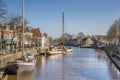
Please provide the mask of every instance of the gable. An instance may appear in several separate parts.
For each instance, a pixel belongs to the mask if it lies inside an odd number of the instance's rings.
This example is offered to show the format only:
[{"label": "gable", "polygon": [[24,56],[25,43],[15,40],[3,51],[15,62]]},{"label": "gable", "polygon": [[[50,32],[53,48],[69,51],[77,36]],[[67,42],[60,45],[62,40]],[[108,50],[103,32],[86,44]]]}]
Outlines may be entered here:
[{"label": "gable", "polygon": [[31,32],[33,33],[33,37],[43,37],[43,33],[41,32],[40,32],[39,28],[35,29],[32,29]]}]

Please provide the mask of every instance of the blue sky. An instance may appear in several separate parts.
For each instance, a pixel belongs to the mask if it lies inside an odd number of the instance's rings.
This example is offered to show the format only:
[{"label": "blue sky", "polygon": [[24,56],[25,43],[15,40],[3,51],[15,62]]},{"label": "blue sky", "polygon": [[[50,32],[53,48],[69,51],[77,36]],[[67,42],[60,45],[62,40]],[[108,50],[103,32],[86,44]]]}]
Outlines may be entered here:
[{"label": "blue sky", "polygon": [[[120,18],[120,0],[25,0],[25,18],[30,22],[29,25],[33,27],[39,27],[42,32],[46,32],[49,36],[56,37],[58,37],[62,35],[62,13],[64,10],[65,18],[65,32],[72,34],[77,34],[78,32],[82,32],[87,35],[102,34],[106,34],[110,26],[114,21],[114,20],[118,19],[119,16]],[[22,0],[5,0],[5,1],[7,5],[7,9],[10,11],[8,12],[15,13],[21,15],[21,4]]]}]

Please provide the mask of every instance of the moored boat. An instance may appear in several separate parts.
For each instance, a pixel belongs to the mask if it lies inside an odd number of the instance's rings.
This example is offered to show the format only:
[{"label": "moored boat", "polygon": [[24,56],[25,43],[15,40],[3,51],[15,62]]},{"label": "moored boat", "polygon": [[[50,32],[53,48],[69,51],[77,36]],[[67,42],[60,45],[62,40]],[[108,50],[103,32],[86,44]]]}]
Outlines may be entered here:
[{"label": "moored boat", "polygon": [[34,70],[34,69],[36,65],[36,57],[32,54],[27,54],[27,56],[25,56],[24,60],[17,60],[17,66],[18,68],[17,73],[28,72]]},{"label": "moored boat", "polygon": [[19,74],[24,72],[28,72],[34,70],[34,69],[36,65],[36,57],[30,52],[29,51],[26,55],[24,52],[24,42],[25,44],[24,39],[24,34],[23,36],[24,32],[24,0],[22,0],[22,54],[21,58],[15,60],[15,61],[8,63],[8,64],[5,70],[5,74],[8,74],[6,73],[11,74]]},{"label": "moored boat", "polygon": [[63,21],[62,19],[62,25],[63,23],[62,28],[62,33],[63,31],[62,40],[62,47],[61,47],[64,55],[65,54],[70,53],[74,50],[70,47],[65,47],[64,44],[64,13],[63,11],[62,17]]},{"label": "moored boat", "polygon": [[47,55],[51,55],[62,54],[62,50],[58,47],[51,46],[47,52]]},{"label": "moored boat", "polygon": [[47,54],[50,55],[62,54],[62,51],[48,51]]},{"label": "moored boat", "polygon": [[70,47],[68,47],[67,49],[66,47],[67,53],[69,53],[73,52],[73,49]]},{"label": "moored boat", "polygon": [[21,58],[9,63],[8,64],[5,70],[5,74],[20,74],[24,72],[28,72],[33,71],[36,65],[36,57],[32,54],[27,54],[21,61]]},{"label": "moored boat", "polygon": [[50,47],[50,48],[47,52],[48,55],[52,55],[61,54],[66,53],[64,54],[68,53],[72,53],[73,49],[70,47],[64,47],[64,50],[62,46],[52,47],[54,46]]}]

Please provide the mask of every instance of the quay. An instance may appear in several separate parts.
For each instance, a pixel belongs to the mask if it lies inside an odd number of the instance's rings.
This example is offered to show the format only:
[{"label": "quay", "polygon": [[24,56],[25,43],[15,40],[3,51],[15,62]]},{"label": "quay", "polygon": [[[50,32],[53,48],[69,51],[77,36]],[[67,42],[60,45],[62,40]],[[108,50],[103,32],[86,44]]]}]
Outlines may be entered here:
[{"label": "quay", "polygon": [[[0,55],[0,68],[2,68],[6,66],[8,62],[11,62],[18,58],[20,58],[22,56],[22,52],[17,52],[15,53],[9,53],[4,55]],[[26,50],[25,53],[30,52],[31,52],[36,55],[37,55],[37,50],[35,49],[31,50]],[[25,55],[24,53],[23,55]]]},{"label": "quay", "polygon": [[3,75],[3,72],[0,72],[0,80],[8,80],[8,75]]},{"label": "quay", "polygon": [[[18,58],[20,58],[22,55],[22,52],[18,52],[14,53],[8,53],[4,55],[0,55],[0,80],[8,80],[8,75],[2,75],[5,73],[3,71],[8,62],[11,62]],[[31,52],[35,55],[37,55],[37,50],[35,49],[31,50],[28,50],[24,51],[25,53],[30,52]],[[26,54],[23,54],[23,56],[24,55]]]},{"label": "quay", "polygon": [[119,52],[116,47],[107,46],[102,49],[106,52],[106,53],[109,58],[115,65],[118,69],[120,72],[120,56]]}]

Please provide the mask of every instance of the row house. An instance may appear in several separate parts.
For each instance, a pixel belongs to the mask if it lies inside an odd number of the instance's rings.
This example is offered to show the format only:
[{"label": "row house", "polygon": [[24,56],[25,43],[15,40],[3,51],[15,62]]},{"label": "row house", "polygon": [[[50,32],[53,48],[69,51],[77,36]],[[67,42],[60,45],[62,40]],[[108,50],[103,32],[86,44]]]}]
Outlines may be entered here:
[{"label": "row house", "polygon": [[32,48],[33,46],[33,40],[32,42],[33,33],[30,31],[26,32],[25,31],[24,37],[25,47],[28,48]]},{"label": "row house", "polygon": [[[6,49],[9,45],[9,49],[12,42],[14,47],[12,48],[21,48],[22,38],[22,27],[21,26],[17,26],[5,25],[0,25],[0,42],[1,40],[0,48],[1,46],[0,50],[1,48],[4,49],[2,48]],[[39,29],[39,28],[28,30],[26,27],[25,29],[24,38],[24,42],[25,48],[29,48],[32,47],[30,48],[37,47],[35,48],[39,47],[44,48],[48,48],[49,44],[48,46],[49,42],[46,36],[44,36],[44,35]],[[13,39],[13,43],[12,41]]]},{"label": "row house", "polygon": [[77,46],[77,39],[70,39],[65,41],[65,45],[73,46]]},{"label": "row house", "polygon": [[13,37],[13,30],[10,30],[10,25],[2,25],[4,24],[0,25],[0,34],[1,46],[0,44],[1,48],[6,49],[4,48],[10,47],[11,41],[11,40]]},{"label": "row house", "polygon": [[102,45],[105,46],[103,45],[108,44],[111,43],[107,40],[105,35],[97,35],[99,36],[95,36],[96,42],[97,40],[97,45],[100,46],[98,45]]},{"label": "row house", "polygon": [[91,47],[95,44],[95,40],[89,37],[85,37],[87,38],[83,38],[80,43],[80,47]]},{"label": "row house", "polygon": [[40,42],[42,35],[40,32],[39,28],[35,29],[31,29],[31,32],[34,34],[32,36],[33,40],[32,44],[36,47],[39,47],[40,46]]},{"label": "row house", "polygon": [[49,42],[47,38],[39,29],[40,28],[35,28],[37,29],[32,29],[31,31],[33,34],[33,41],[32,45],[33,43],[35,47],[38,47],[42,49],[48,48],[49,44]]},{"label": "row house", "polygon": [[4,39],[2,40],[7,39],[12,39],[13,35],[13,30],[10,30],[10,25],[0,25],[0,39]]}]

